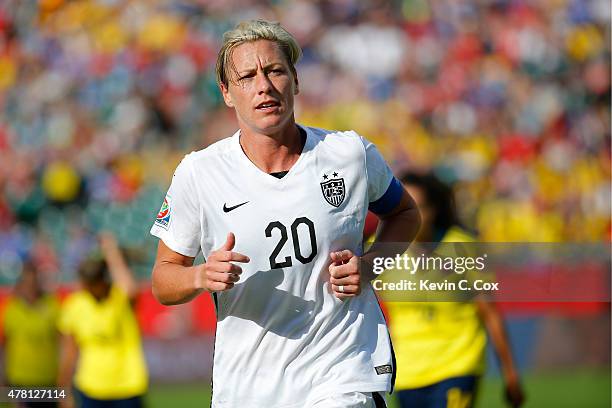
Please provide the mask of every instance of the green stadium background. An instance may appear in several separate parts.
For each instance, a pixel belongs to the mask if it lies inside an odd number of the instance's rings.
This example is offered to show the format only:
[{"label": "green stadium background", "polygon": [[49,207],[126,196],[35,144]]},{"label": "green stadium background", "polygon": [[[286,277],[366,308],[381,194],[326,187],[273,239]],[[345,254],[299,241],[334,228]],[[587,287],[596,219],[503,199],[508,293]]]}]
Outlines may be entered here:
[{"label": "green stadium background", "polygon": [[[298,66],[301,89],[295,109],[299,123],[333,129],[354,129],[376,143],[394,169],[430,170],[454,187],[461,219],[487,242],[555,242],[610,241],[610,5],[608,0],[407,0],[385,1],[333,0],[304,1],[208,0],[190,1],[168,0],[6,0],[0,1],[0,279],[2,299],[6,299],[26,257],[32,257],[41,269],[50,288],[64,295],[74,288],[77,265],[95,245],[95,234],[104,228],[115,233],[143,287],[137,306],[152,383],[147,399],[149,407],[208,406],[215,315],[208,294],[184,306],[162,307],[151,296],[149,278],[156,242],[148,233],[177,164],[185,153],[203,148],[237,129],[233,113],[224,107],[215,83],[214,64],[222,33],[244,18],[279,20],[302,44],[305,56]],[[515,355],[524,380],[528,407],[610,407],[610,303],[554,303],[510,303],[503,306]],[[502,387],[495,360],[489,352],[487,373],[480,392],[479,407],[503,406]]]}]

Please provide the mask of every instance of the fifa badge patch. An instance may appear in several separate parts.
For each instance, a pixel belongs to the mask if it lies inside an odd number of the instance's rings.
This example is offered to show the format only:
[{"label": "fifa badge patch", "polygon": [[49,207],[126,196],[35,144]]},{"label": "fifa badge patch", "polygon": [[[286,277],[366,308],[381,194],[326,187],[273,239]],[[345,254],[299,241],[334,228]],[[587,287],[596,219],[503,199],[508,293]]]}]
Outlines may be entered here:
[{"label": "fifa badge patch", "polygon": [[171,214],[171,207],[169,203],[170,196],[166,196],[158,213],[154,224],[168,230]]},{"label": "fifa badge patch", "polygon": [[337,208],[341,205],[345,198],[345,184],[343,178],[339,178],[337,172],[332,173],[332,178],[327,174],[322,175],[324,181],[320,183],[322,191],[323,196],[328,203],[333,206]]}]

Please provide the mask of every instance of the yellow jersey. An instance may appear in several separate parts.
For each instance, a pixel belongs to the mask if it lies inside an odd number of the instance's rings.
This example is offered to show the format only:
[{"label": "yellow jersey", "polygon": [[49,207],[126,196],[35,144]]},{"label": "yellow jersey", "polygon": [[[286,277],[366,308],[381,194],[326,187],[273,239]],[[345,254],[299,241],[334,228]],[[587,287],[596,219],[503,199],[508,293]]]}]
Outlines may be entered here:
[{"label": "yellow jersey", "polygon": [[[486,340],[486,332],[478,313],[476,305],[471,302],[386,302],[390,323],[390,330],[396,357],[397,372],[396,390],[424,387],[452,377],[471,375],[481,375],[484,371]],[[473,242],[474,238],[458,227],[451,227],[443,237],[442,242]]]},{"label": "yellow jersey", "polygon": [[89,397],[97,399],[115,399],[128,398],[144,394],[147,388],[148,378],[146,366],[141,344],[140,331],[128,297],[119,287],[112,286],[108,297],[98,302],[89,292],[82,290],[71,294],[63,304],[58,327],[62,333],[73,336],[78,346],[79,355],[74,380],[75,386]]},{"label": "yellow jersey", "polygon": [[3,329],[5,340],[5,353],[6,377],[9,384],[25,386],[53,386],[56,382],[58,366],[58,335],[56,327],[59,310],[59,303],[57,297],[50,295],[44,295],[31,305],[19,297],[10,297],[5,306],[3,321]]}]

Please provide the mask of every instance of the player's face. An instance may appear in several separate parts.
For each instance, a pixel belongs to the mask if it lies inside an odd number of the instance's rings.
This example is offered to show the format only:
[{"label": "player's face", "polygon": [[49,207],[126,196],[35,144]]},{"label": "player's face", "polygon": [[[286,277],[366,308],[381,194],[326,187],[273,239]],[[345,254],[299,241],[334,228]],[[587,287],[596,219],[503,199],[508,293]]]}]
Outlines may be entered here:
[{"label": "player's face", "polygon": [[85,290],[86,290],[99,301],[106,298],[110,291],[110,285],[102,280],[98,282],[84,282],[82,283]]},{"label": "player's face", "polygon": [[41,289],[40,281],[38,275],[36,271],[32,269],[25,269],[20,280],[17,284],[17,288],[20,293],[22,293],[25,298],[29,300],[34,300],[37,296]]},{"label": "player's face", "polygon": [[235,109],[241,130],[247,128],[260,134],[272,134],[280,132],[294,124],[294,95],[298,93],[298,82],[278,44],[272,41],[264,40],[242,43],[233,50],[232,58],[235,70],[230,70],[228,86],[221,85],[221,89],[226,105]]}]

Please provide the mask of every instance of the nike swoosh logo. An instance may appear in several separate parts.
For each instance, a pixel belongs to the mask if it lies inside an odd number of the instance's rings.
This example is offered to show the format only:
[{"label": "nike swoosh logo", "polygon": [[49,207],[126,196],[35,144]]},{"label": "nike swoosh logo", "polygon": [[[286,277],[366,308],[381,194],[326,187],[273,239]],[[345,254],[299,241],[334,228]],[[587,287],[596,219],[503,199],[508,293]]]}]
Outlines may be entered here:
[{"label": "nike swoosh logo", "polygon": [[227,213],[235,209],[248,203],[250,202],[248,201],[237,205],[229,207],[224,203],[223,210],[226,214]]}]

